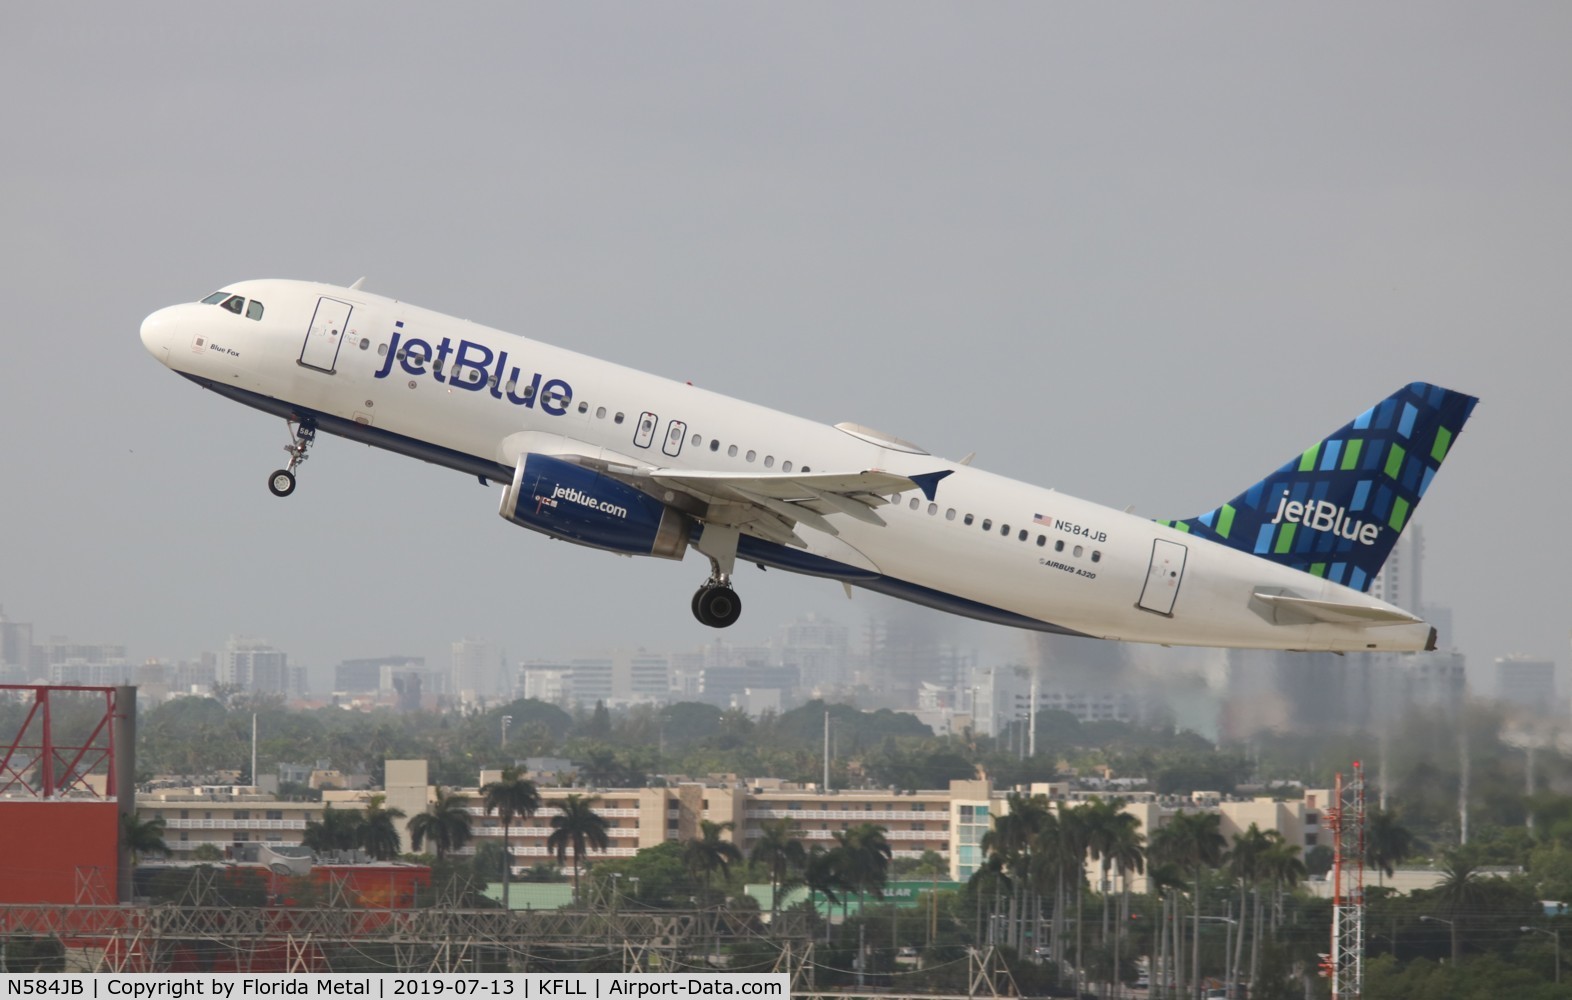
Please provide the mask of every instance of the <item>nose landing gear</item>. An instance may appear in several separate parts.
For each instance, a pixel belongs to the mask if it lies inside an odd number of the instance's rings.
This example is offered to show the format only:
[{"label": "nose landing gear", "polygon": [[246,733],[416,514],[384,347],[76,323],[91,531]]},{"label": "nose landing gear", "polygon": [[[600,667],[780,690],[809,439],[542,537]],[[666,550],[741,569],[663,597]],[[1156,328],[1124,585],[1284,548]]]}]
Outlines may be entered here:
[{"label": "nose landing gear", "polygon": [[276,470],[269,475],[268,488],[277,497],[287,497],[294,491],[296,484],[295,470],[306,460],[308,449],[314,441],[317,429],[314,421],[308,417],[299,421],[292,419],[287,421],[291,435],[291,443],[285,446],[285,451],[291,456],[287,468]]}]

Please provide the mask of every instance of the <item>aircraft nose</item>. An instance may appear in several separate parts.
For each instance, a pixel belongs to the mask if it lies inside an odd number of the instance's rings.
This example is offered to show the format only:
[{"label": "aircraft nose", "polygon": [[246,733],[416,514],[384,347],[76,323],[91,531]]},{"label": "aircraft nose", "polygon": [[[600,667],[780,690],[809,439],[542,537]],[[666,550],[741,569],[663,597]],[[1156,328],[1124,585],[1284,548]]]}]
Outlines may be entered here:
[{"label": "aircraft nose", "polygon": [[144,319],[140,328],[140,336],[145,348],[159,361],[167,365],[172,332],[171,325],[170,308],[165,308],[154,312]]}]

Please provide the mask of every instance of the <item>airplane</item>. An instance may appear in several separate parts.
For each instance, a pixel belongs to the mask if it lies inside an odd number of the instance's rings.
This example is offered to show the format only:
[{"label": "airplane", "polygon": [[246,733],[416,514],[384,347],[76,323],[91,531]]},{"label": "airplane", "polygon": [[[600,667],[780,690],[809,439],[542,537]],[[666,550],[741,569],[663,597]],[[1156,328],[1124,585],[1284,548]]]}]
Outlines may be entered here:
[{"label": "airplane", "polygon": [[167,368],[222,396],[286,420],[289,462],[267,478],[273,495],[289,497],[319,431],[423,460],[502,486],[499,513],[506,521],[558,539],[619,554],[682,560],[690,547],[709,560],[710,574],[691,599],[692,614],[704,625],[723,629],[738,620],[742,605],[732,582],[739,562],[821,577],[980,620],[1037,631],[1142,643],[1314,651],[1431,651],[1437,634],[1423,619],[1366,593],[1478,401],[1474,396],[1419,382],[1404,386],[1231,500],[1193,518],[1151,520],[935,456],[907,441],[851,422],[829,426],[373,294],[361,287],[269,279],[233,283],[199,301],[158,309],[139,328],[145,348]]}]

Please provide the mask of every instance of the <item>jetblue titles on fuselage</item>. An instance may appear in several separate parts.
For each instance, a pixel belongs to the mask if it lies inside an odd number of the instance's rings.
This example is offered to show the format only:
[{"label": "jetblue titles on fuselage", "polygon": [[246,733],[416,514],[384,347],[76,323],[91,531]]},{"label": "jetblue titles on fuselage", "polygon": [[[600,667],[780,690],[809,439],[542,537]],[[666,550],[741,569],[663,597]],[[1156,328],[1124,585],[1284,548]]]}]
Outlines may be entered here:
[{"label": "jetblue titles on fuselage", "polygon": [[533,409],[538,399],[540,410],[557,417],[566,414],[572,398],[572,388],[566,381],[557,378],[543,379],[542,372],[531,373],[527,384],[520,389],[520,383],[525,377],[518,365],[508,368],[509,355],[506,350],[494,352],[490,347],[475,341],[461,340],[455,350],[449,338],[443,337],[434,347],[428,341],[394,332],[383,365],[373,376],[378,379],[387,378],[396,363],[410,376],[429,375],[439,383],[476,392],[489,390],[490,396]]}]

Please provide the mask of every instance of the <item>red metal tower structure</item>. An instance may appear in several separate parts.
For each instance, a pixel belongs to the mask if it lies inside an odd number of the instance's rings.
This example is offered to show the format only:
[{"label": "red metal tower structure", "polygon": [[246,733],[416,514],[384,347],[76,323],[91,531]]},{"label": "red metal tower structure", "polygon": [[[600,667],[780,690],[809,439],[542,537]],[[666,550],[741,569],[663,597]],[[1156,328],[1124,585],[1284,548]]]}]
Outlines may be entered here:
[{"label": "red metal tower structure", "polygon": [[[131,777],[118,774],[115,751],[116,717],[121,689],[113,687],[26,685],[0,685],[0,691],[31,695],[31,707],[8,741],[0,737],[0,794],[25,793],[31,797],[51,799],[64,794],[80,794],[95,798],[117,798],[121,779]],[[88,735],[62,741],[56,738],[51,696],[97,694],[104,698],[104,708]],[[86,780],[95,771],[105,776],[102,793]]]},{"label": "red metal tower structure", "polygon": [[1331,949],[1324,970],[1331,980],[1332,1000],[1354,1000],[1362,995],[1364,935],[1365,788],[1360,761],[1352,764],[1352,778],[1345,784],[1342,772],[1336,776],[1334,799],[1327,816],[1334,840],[1333,885],[1333,917],[1331,931]]},{"label": "red metal tower structure", "polygon": [[83,896],[82,885],[91,883],[93,896],[111,893],[128,902],[131,892],[129,856],[118,832],[126,817],[135,815],[135,736],[136,690],[133,686],[105,687],[38,685],[0,685],[0,698],[26,705],[26,712],[14,730],[0,732],[0,888],[0,902],[67,902]]}]

